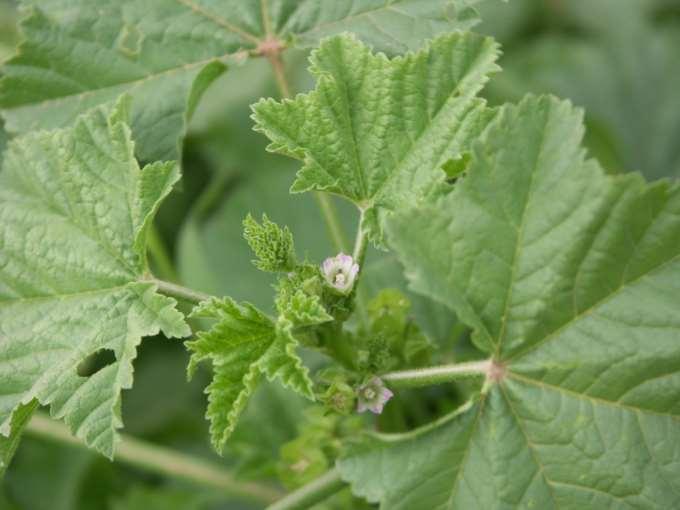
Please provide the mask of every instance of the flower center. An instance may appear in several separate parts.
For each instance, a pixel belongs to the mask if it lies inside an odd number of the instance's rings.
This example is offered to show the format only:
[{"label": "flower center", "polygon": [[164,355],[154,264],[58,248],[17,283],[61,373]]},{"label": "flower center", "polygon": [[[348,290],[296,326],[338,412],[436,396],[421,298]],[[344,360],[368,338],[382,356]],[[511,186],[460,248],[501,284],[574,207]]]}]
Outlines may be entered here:
[{"label": "flower center", "polygon": [[335,275],[334,281],[335,285],[340,286],[344,286],[346,283],[346,279],[345,275],[341,272],[340,272]]},{"label": "flower center", "polygon": [[364,390],[364,397],[369,400],[373,399],[376,395],[376,394],[375,390],[371,388],[368,388]]}]

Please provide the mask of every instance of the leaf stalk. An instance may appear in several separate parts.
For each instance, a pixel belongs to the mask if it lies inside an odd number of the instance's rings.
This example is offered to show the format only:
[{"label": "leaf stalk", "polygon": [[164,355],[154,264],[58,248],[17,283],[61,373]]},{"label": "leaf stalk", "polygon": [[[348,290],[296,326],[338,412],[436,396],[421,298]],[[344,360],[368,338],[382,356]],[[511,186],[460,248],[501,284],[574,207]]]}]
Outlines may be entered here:
[{"label": "leaf stalk", "polygon": [[487,360],[468,362],[456,364],[452,364],[387,373],[381,376],[382,380],[386,382],[391,386],[408,388],[430,386],[454,381],[465,377],[484,376],[488,377],[494,370],[495,365],[491,358]]},{"label": "leaf stalk", "polygon": [[160,276],[166,280],[177,281],[178,277],[172,259],[162,238],[158,230],[155,225],[151,225],[148,231],[147,240],[147,249],[152,260],[155,264],[155,268]]},{"label": "leaf stalk", "polygon": [[161,293],[179,300],[195,304],[198,304],[212,298],[213,296],[177,284],[154,278],[145,281],[147,281],[156,285]]}]

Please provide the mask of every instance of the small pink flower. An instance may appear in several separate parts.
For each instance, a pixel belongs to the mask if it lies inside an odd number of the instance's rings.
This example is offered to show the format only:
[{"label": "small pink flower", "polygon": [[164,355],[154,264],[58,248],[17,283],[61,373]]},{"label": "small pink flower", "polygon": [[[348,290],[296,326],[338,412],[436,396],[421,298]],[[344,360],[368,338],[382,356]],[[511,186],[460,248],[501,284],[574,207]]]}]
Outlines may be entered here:
[{"label": "small pink flower", "polygon": [[334,289],[343,294],[349,294],[353,287],[359,271],[359,265],[355,263],[352,256],[341,253],[334,257],[328,258],[322,263],[322,272],[327,283]]},{"label": "small pink flower", "polygon": [[393,397],[393,393],[385,385],[381,379],[377,377],[373,377],[372,379],[358,389],[358,398],[357,411],[361,413],[368,410],[375,414],[381,414],[386,403]]}]

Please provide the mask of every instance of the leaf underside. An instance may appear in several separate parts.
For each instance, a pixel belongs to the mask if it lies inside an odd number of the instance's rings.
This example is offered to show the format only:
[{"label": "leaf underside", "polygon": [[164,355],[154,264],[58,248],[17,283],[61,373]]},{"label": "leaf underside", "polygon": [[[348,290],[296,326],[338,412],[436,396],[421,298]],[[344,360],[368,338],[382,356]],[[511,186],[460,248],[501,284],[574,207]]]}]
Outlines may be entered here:
[{"label": "leaf underside", "polygon": [[[15,434],[11,426],[13,413],[35,400],[51,407],[52,414],[68,423],[75,434],[91,446],[109,457],[113,455],[117,429],[121,427],[120,392],[132,386],[132,364],[141,338],[163,332],[170,337],[188,336],[189,330],[173,300],[156,293],[154,285],[143,281],[148,273],[145,254],[146,231],[161,200],[180,176],[176,164],[153,164],[141,170],[134,159],[130,131],[126,124],[129,100],[124,97],[111,112],[103,107],[79,118],[71,129],[26,134],[9,143],[0,177],[0,419],[0,434]],[[88,358],[104,350],[114,351],[115,361],[86,378],[77,374]]]},{"label": "leaf underside", "polygon": [[304,161],[291,191],[320,190],[335,193],[357,204],[365,213],[364,227],[374,241],[382,243],[381,215],[386,211],[398,210],[427,196],[447,178],[442,166],[466,152],[496,113],[475,95],[482,88],[490,73],[496,71],[497,46],[491,39],[470,33],[453,33],[434,40],[423,50],[390,60],[382,54],[372,54],[370,49],[351,36],[339,36],[325,41],[312,53],[310,70],[317,78],[317,87],[311,93],[281,102],[262,100],[253,107],[256,129],[273,140],[267,149]]},{"label": "leaf underside", "polygon": [[452,192],[427,205],[394,218],[389,224],[389,242],[399,255],[413,288],[450,306],[475,332],[475,343],[505,367],[507,375],[463,409],[436,424],[403,437],[374,436],[339,463],[343,477],[353,484],[355,492],[390,509],[425,508],[439,509],[468,508],[676,508],[680,503],[680,320],[676,305],[680,300],[680,186],[663,181],[647,185],[639,175],[606,176],[596,162],[587,160],[580,145],[583,132],[581,114],[568,103],[545,97],[529,97],[516,106],[506,106],[473,151],[468,173]]},{"label": "leaf underside", "polygon": [[234,55],[254,50],[265,41],[273,38],[300,46],[313,45],[322,37],[345,31],[353,31],[381,50],[396,52],[417,47],[423,40],[452,29],[470,27],[477,19],[470,0],[348,0],[328,2],[308,0],[144,0],[53,0],[42,2],[25,0],[30,11],[20,24],[24,38],[17,55],[2,67],[5,78],[0,82],[0,107],[10,133],[21,133],[38,128],[47,129],[68,125],[81,113],[94,106],[110,102],[124,92],[135,98],[131,124],[137,145],[137,155],[143,161],[179,159],[179,140],[184,132],[187,120],[203,91],[224,69],[224,63]]}]

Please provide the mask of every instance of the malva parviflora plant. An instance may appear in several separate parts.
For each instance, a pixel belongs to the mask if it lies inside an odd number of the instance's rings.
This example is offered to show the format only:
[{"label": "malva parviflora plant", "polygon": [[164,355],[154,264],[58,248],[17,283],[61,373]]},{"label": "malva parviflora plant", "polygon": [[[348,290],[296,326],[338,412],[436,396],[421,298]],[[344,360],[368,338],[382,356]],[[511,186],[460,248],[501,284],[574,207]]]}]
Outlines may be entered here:
[{"label": "malva parviflora plant", "polygon": [[[308,508],[349,485],[354,498],[348,507],[378,503],[382,509],[527,508],[546,509],[679,508],[680,499],[680,185],[670,181],[646,182],[639,174],[609,175],[583,150],[583,112],[557,97],[528,96],[516,103],[492,107],[478,94],[497,71],[498,44],[469,30],[476,19],[470,1],[414,0],[306,1],[73,0],[35,3],[23,14],[23,43],[2,69],[0,105],[10,139],[3,153],[0,187],[0,453],[3,472],[38,406],[44,406],[87,446],[115,459],[121,426],[121,393],[134,384],[133,363],[142,338],[155,335],[187,339],[190,378],[203,364],[211,370],[207,408],[212,444],[221,453],[256,387],[268,379],[314,403],[320,422],[343,431],[326,448],[327,470],[274,503],[271,508]],[[244,213],[243,233],[253,252],[254,269],[273,274],[273,314],[227,296],[210,296],[153,276],[146,256],[157,208],[180,180],[179,154],[186,125],[203,92],[233,59],[268,58],[281,89],[281,99],[262,99],[251,106],[254,129],[270,140],[269,151],[300,160],[291,193],[315,192],[330,229],[338,229],[328,195],[344,198],[360,212],[354,246],[315,261],[296,250],[293,232],[272,218]],[[409,303],[401,292],[387,287],[374,296],[360,292],[370,246],[397,256],[412,290],[443,305],[471,330],[478,357],[449,364],[410,316]],[[433,422],[399,434],[377,432],[372,424],[384,419],[400,393],[461,382],[467,385],[467,402]],[[293,96],[281,59],[285,50],[312,46],[309,69],[316,82],[311,91]],[[87,357],[109,350],[116,360],[86,377],[78,370]],[[281,453],[295,458],[326,425],[320,426]],[[182,457],[166,458],[182,471]]]}]

